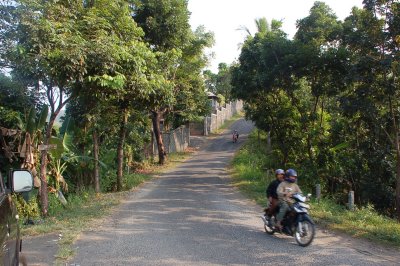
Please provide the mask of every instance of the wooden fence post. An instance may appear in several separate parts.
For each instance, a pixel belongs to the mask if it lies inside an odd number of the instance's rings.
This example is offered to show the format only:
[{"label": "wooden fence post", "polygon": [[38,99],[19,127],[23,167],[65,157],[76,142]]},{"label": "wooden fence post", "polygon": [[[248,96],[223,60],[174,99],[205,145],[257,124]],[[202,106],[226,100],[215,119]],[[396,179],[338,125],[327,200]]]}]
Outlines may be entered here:
[{"label": "wooden fence post", "polygon": [[349,191],[348,198],[348,209],[352,211],[354,211],[354,191]]},{"label": "wooden fence post", "polygon": [[321,186],[322,185],[318,184],[316,186],[316,198],[319,203],[321,196]]}]

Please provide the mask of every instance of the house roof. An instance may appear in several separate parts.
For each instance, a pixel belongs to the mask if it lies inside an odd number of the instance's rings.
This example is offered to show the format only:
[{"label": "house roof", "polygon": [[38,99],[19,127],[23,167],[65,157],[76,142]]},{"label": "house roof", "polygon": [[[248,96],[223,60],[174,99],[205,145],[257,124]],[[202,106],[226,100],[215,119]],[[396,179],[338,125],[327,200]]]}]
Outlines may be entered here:
[{"label": "house roof", "polygon": [[207,92],[208,98],[217,98],[217,96],[211,92]]}]

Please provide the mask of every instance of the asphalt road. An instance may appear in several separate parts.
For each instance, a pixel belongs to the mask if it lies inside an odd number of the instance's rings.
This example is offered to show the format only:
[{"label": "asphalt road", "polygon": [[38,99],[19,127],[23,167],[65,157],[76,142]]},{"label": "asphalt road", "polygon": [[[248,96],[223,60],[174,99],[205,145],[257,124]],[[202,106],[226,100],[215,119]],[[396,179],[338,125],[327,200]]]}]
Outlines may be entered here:
[{"label": "asphalt road", "polygon": [[226,168],[234,153],[246,139],[253,125],[241,119],[231,126],[240,132],[239,143],[232,143],[230,131],[207,141],[202,149],[181,165],[143,185],[135,191],[108,217],[98,227],[83,233],[75,243],[76,255],[67,265],[222,265],[368,265],[400,265],[400,255],[391,249],[379,247],[372,244],[321,230],[317,231],[316,238],[311,246],[305,248],[298,246],[293,238],[280,235],[271,236],[264,233],[262,221],[259,217],[263,208],[247,199],[231,185]]}]

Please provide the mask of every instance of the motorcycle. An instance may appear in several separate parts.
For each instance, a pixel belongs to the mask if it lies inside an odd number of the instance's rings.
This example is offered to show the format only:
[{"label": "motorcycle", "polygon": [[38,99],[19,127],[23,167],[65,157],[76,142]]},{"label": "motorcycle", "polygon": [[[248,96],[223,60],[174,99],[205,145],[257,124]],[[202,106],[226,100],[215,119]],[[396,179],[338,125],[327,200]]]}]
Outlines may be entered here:
[{"label": "motorcycle", "polygon": [[232,137],[233,141],[233,143],[236,143],[238,139],[238,134],[237,133],[233,133]]},{"label": "motorcycle", "polygon": [[291,196],[295,201],[285,216],[281,223],[282,225],[282,231],[281,231],[275,227],[276,223],[276,219],[274,215],[271,219],[266,219],[265,216],[261,216],[264,222],[264,226],[265,232],[271,235],[277,232],[285,234],[289,236],[293,236],[298,244],[303,247],[310,245],[314,238],[315,234],[315,224],[311,218],[308,214],[308,209],[309,211],[311,205],[304,203],[310,199],[311,193],[304,197],[301,193],[296,193]]}]

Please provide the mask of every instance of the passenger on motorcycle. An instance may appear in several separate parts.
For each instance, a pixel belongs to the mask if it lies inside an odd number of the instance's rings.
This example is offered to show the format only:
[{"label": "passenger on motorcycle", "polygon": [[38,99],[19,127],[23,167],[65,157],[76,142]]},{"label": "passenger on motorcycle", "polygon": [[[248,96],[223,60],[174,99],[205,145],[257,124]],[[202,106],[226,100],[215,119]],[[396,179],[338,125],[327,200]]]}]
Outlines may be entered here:
[{"label": "passenger on motorcycle", "polygon": [[269,184],[266,190],[267,202],[268,206],[265,210],[265,219],[269,219],[274,215],[279,203],[277,192],[277,188],[279,185],[284,179],[284,175],[285,173],[283,169],[277,169],[275,172],[276,179]]},{"label": "passenger on motorcycle", "polygon": [[233,137],[233,142],[236,142],[238,140],[239,136],[239,134],[237,130],[234,130],[232,135]]},{"label": "passenger on motorcycle", "polygon": [[279,200],[279,205],[280,209],[279,212],[276,217],[277,221],[276,228],[280,230],[282,229],[282,227],[281,223],[286,213],[294,202],[294,200],[290,197],[295,193],[302,193],[299,187],[296,183],[297,177],[297,172],[293,169],[288,169],[285,174],[285,176],[284,181],[280,183],[277,189],[277,193]]}]

